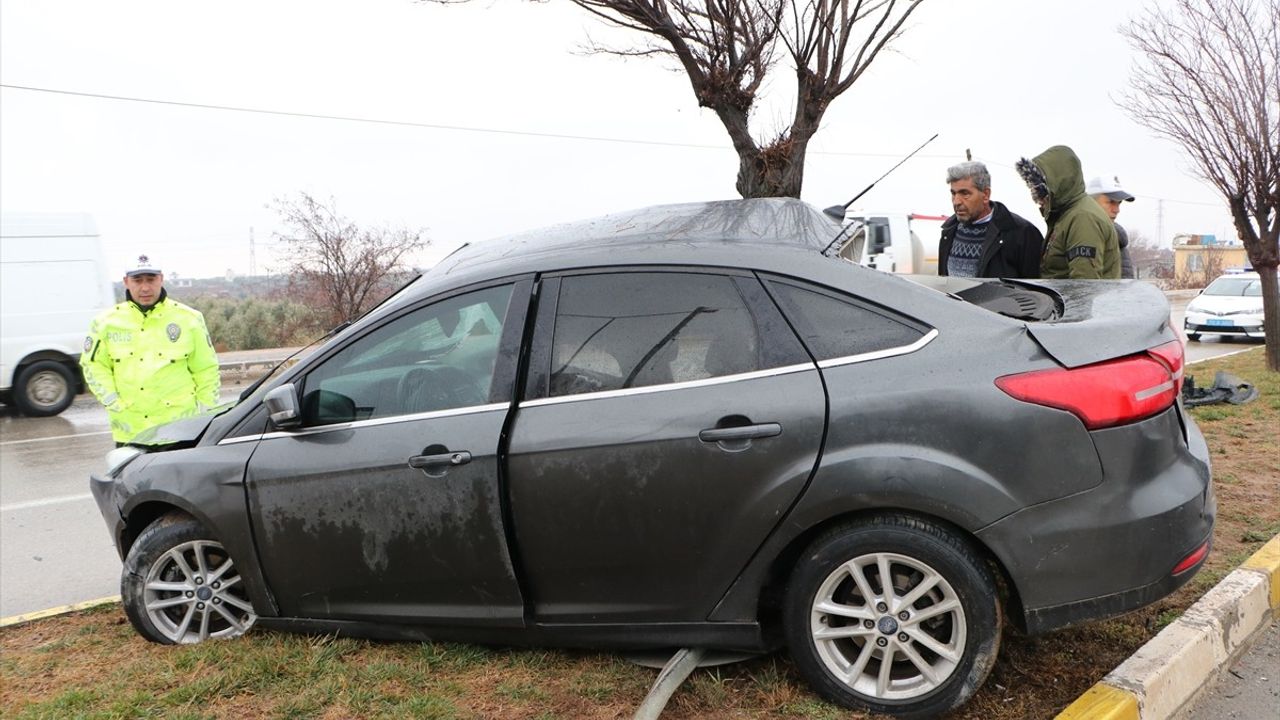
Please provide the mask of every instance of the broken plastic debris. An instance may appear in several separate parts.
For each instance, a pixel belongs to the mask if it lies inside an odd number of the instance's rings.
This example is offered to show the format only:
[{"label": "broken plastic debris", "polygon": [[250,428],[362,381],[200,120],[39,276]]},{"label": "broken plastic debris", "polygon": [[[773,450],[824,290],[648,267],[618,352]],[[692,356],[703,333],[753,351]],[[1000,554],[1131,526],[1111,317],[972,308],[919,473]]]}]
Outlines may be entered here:
[{"label": "broken plastic debris", "polygon": [[1205,388],[1196,387],[1193,376],[1187,376],[1182,389],[1183,405],[1192,407],[1218,403],[1243,404],[1254,400],[1259,393],[1252,384],[1245,382],[1239,378],[1223,371],[1217,371],[1212,386]]}]

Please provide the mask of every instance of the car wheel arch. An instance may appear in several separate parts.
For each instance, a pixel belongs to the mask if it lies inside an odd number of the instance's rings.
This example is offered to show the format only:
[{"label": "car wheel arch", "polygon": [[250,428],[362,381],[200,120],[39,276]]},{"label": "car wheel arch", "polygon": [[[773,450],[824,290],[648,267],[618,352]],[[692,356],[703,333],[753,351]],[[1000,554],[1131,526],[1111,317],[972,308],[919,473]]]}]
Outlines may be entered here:
[{"label": "car wheel arch", "polygon": [[981,558],[998,582],[996,590],[1002,600],[1007,617],[1020,631],[1026,628],[1021,598],[1016,585],[1000,558],[974,533],[949,519],[915,509],[899,507],[877,507],[860,509],[833,515],[793,536],[771,562],[765,582],[761,586],[758,601],[758,617],[762,619],[776,617],[774,604],[781,596],[797,566],[797,561],[807,548],[824,536],[837,534],[852,527],[874,524],[878,518],[891,516],[911,518],[939,525],[965,540],[981,554]]},{"label": "car wheel arch", "polygon": [[77,395],[85,390],[83,378],[79,366],[78,358],[57,350],[50,349],[32,352],[26,355],[13,366],[13,377],[15,378],[28,367],[38,362],[46,361],[55,362],[66,366],[72,374],[73,380],[73,390]]},{"label": "car wheel arch", "polygon": [[172,500],[151,499],[143,501],[133,506],[126,512],[122,512],[123,524],[118,545],[121,557],[125,557],[143,531],[159,519],[170,516],[176,521],[190,517],[208,528],[207,519],[198,517]]}]

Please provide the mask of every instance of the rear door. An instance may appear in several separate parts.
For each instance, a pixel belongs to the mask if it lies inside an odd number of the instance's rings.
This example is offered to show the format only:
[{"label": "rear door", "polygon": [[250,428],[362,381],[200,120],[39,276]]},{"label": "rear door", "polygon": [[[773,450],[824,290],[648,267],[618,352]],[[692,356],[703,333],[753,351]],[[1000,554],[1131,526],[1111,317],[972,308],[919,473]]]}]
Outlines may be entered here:
[{"label": "rear door", "polygon": [[265,434],[250,460],[247,475],[250,510],[263,572],[285,616],[522,625],[523,602],[515,579],[503,525],[498,472],[499,440],[510,409],[518,344],[531,285],[530,281],[481,288],[438,300],[392,318],[323,359],[301,381],[303,428]]},{"label": "rear door", "polygon": [[512,517],[529,601],[538,622],[674,622],[703,620],[804,488],[819,455],[825,420],[825,397],[818,371],[755,277],[727,272],[618,270],[551,277],[544,284],[531,355],[527,392],[513,425],[509,464]]}]

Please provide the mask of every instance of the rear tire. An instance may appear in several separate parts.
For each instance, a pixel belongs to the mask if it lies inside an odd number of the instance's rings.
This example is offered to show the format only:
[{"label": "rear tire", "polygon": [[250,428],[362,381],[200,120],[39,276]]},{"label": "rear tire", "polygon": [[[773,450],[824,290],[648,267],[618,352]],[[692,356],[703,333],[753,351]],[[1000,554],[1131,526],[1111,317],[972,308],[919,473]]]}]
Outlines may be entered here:
[{"label": "rear tire", "polygon": [[788,585],[783,614],[785,636],[797,668],[819,694],[838,705],[909,718],[934,718],[963,704],[979,689],[994,665],[999,647],[1002,617],[997,583],[974,545],[940,525],[918,518],[894,513],[839,527],[819,537],[803,554]]},{"label": "rear tire", "polygon": [[1199,342],[1201,337],[1200,333],[1189,333],[1187,336],[1188,340],[1194,342]]},{"label": "rear tire", "polygon": [[50,360],[42,360],[25,367],[16,377],[13,391],[13,400],[24,415],[39,417],[58,415],[74,401],[76,381],[71,369],[63,363]]},{"label": "rear tire", "polygon": [[191,644],[210,639],[226,639],[241,636],[253,626],[256,617],[239,572],[221,544],[196,520],[184,514],[172,513],[156,520],[142,532],[132,546],[125,560],[121,583],[123,605],[130,623],[145,639],[162,644]]}]

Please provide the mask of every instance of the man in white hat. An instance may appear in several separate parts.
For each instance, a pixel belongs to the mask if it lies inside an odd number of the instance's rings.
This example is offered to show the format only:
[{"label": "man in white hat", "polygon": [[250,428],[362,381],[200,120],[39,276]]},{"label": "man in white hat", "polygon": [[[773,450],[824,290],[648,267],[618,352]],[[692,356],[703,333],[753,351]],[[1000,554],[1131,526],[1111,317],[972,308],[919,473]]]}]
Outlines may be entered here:
[{"label": "man in white hat", "polygon": [[1121,258],[1121,278],[1132,279],[1135,275],[1129,252],[1127,248],[1129,241],[1126,230],[1115,221],[1122,203],[1135,201],[1135,197],[1122,188],[1117,176],[1099,176],[1090,180],[1086,187],[1086,193],[1093,197],[1112,220],[1118,235]]},{"label": "man in white hat", "polygon": [[160,267],[147,255],[139,255],[123,276],[126,300],[94,318],[79,361],[88,387],[107,409],[113,436],[118,446],[129,442],[147,428],[200,412],[217,404],[220,379],[217,358],[201,313],[168,297]]}]

